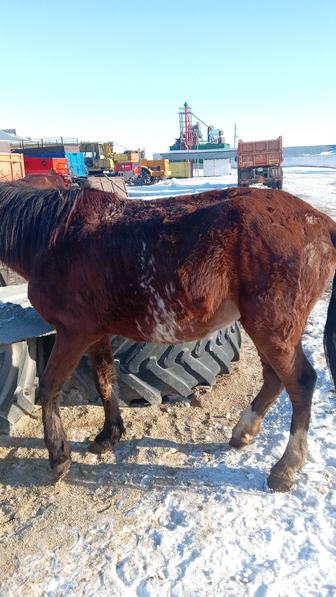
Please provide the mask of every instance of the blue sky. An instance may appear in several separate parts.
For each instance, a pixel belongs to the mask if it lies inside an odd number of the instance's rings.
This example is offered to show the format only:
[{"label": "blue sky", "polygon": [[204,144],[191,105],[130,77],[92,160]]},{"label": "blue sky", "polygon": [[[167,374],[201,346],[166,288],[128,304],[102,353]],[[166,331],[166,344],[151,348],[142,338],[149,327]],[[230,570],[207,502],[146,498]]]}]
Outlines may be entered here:
[{"label": "blue sky", "polygon": [[124,147],[145,147],[147,152],[166,150],[178,134],[178,108],[186,101],[203,121],[223,129],[228,142],[233,144],[233,126],[237,123],[239,136],[246,141],[283,135],[285,145],[336,143],[336,91],[335,60],[336,0],[265,2],[203,0],[135,1],[118,2],[78,0],[50,2],[37,0],[1,0],[1,59],[0,128],[16,127],[19,134],[33,136],[74,136],[83,139],[114,140]]}]

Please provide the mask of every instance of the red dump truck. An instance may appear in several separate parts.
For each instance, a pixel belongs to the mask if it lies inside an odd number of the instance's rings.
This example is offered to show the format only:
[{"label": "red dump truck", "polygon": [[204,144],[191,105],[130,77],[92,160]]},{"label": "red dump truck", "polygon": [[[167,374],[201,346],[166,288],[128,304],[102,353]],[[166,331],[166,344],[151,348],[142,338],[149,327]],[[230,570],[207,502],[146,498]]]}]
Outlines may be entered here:
[{"label": "red dump truck", "polygon": [[283,159],[282,148],[282,138],[281,136],[276,139],[250,142],[244,142],[239,139],[237,152],[238,172],[238,185],[243,187],[258,183],[262,183],[269,187],[282,189],[283,181],[283,172],[281,165]]},{"label": "red dump truck", "polygon": [[24,155],[24,161],[25,171],[26,175],[31,174],[46,174],[52,172],[56,173],[62,177],[66,185],[70,184],[70,177],[69,170],[68,161],[66,157],[59,158],[49,157],[33,157],[28,155]]}]

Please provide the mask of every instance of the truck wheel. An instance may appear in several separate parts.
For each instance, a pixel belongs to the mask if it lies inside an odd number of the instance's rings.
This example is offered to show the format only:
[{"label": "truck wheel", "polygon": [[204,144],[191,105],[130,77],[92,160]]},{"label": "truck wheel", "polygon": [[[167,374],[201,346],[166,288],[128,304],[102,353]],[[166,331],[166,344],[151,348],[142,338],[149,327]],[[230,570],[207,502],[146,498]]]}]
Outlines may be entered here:
[{"label": "truck wheel", "polygon": [[[235,323],[229,327],[220,330],[199,341],[175,345],[161,345],[138,343],[131,340],[116,336],[112,337],[112,343],[119,384],[119,398],[123,405],[131,406],[139,403],[160,404],[163,398],[173,395],[183,397],[190,396],[194,388],[200,385],[211,387],[215,383],[217,375],[230,372],[233,362],[239,360],[241,339],[239,323]],[[90,402],[99,400],[96,391],[87,358],[84,356],[68,387],[76,387]]]},{"label": "truck wheel", "polygon": [[283,185],[282,181],[278,181],[277,183],[277,187],[280,191],[281,189],[282,191]]},{"label": "truck wheel", "polygon": [[150,185],[152,182],[152,178],[150,174],[146,169],[142,168],[141,171],[141,181],[142,185]]}]

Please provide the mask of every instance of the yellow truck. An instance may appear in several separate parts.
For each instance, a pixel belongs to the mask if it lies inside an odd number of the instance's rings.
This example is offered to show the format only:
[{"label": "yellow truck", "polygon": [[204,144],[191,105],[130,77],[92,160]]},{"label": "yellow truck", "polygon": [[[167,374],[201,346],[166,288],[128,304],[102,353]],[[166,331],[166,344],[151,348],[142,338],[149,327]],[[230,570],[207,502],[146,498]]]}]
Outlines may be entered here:
[{"label": "yellow truck", "polygon": [[165,159],[157,160],[153,160],[141,159],[140,164],[142,169],[142,173],[141,175],[144,181],[143,184],[151,184],[167,178],[171,177],[171,172],[169,162],[169,160]]},{"label": "yellow truck", "polygon": [[85,141],[87,142],[81,142],[79,147],[80,151],[84,153],[84,159],[90,175],[100,175],[106,172],[114,172],[113,149],[113,142],[108,142],[102,143]]}]

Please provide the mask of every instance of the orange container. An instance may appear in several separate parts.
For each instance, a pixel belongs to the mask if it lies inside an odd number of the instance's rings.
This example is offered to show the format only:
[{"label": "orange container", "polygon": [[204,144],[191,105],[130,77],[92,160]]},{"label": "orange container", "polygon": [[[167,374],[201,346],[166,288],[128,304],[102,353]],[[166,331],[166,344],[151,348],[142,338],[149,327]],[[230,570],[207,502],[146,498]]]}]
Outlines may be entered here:
[{"label": "orange container", "polygon": [[68,162],[67,158],[55,158],[33,157],[28,156],[24,155],[24,162],[25,170],[26,174],[45,174],[48,172],[52,171],[64,177],[69,177],[69,171]]}]

